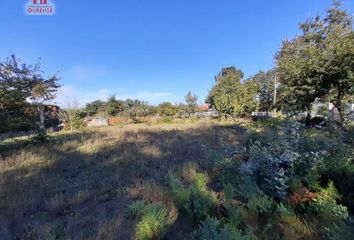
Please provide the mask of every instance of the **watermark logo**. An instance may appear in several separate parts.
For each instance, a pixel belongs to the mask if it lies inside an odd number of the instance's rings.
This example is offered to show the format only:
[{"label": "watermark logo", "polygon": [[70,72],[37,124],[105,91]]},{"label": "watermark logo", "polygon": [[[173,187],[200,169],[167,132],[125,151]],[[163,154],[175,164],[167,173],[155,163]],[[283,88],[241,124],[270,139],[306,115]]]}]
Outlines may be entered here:
[{"label": "watermark logo", "polygon": [[54,15],[55,13],[55,7],[51,0],[30,0],[25,6],[25,11],[27,15]]}]

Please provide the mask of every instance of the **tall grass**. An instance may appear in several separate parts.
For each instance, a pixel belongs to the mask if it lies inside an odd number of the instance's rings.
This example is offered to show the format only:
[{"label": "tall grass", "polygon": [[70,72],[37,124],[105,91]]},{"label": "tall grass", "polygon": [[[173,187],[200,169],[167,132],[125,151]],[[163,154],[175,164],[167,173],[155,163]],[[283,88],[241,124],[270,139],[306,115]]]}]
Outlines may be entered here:
[{"label": "tall grass", "polygon": [[[0,239],[22,239],[31,234],[39,239],[61,238],[68,239],[75,237],[85,239],[105,238],[110,239],[116,237],[123,239],[135,238],[135,219],[126,219],[127,206],[135,200],[143,200],[149,203],[168,202],[166,191],[166,176],[169,171],[183,166],[187,162],[195,163],[204,161],[203,146],[227,144],[234,147],[248,138],[244,136],[233,135],[219,123],[205,122],[196,123],[146,124],[129,125],[122,127],[111,127],[95,129],[86,129],[79,131],[54,133],[46,143],[35,143],[26,138],[20,138],[2,141],[0,145],[0,231]],[[165,216],[164,210],[155,212],[142,218],[141,229],[145,229],[151,218]],[[196,176],[192,166],[182,174],[187,183]],[[168,218],[171,208],[164,204],[169,209]]]}]

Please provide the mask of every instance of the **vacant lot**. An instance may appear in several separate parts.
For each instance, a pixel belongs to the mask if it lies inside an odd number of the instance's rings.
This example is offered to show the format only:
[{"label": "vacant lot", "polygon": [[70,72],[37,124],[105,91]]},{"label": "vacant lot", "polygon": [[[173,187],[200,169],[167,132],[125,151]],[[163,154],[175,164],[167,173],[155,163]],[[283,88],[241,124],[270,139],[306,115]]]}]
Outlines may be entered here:
[{"label": "vacant lot", "polygon": [[[176,169],[188,162],[200,162],[205,159],[204,155],[210,146],[216,147],[221,146],[234,148],[243,144],[248,140],[248,131],[240,125],[236,126],[206,122],[185,124],[168,124],[156,126],[140,125],[130,125],[123,127],[112,127],[74,132],[57,133],[46,143],[31,143],[26,139],[18,139],[14,141],[6,141],[0,144],[1,157],[0,168],[0,239],[36,239],[133,239],[136,220],[126,217],[127,207],[133,200],[142,199],[157,201],[163,197],[168,170]],[[186,226],[171,228],[174,234],[168,234],[171,239],[180,237]]]},{"label": "vacant lot", "polygon": [[354,212],[354,126],[350,122],[342,128],[331,124],[322,128],[305,125],[290,119],[271,119],[263,122],[251,122],[243,121],[236,123],[201,121],[193,123],[140,124],[55,133],[45,142],[37,142],[25,137],[5,140],[0,143],[1,158],[0,167],[0,239],[125,239],[150,240],[159,239],[236,240],[277,239],[296,240],[313,239],[354,239],[352,216]]}]

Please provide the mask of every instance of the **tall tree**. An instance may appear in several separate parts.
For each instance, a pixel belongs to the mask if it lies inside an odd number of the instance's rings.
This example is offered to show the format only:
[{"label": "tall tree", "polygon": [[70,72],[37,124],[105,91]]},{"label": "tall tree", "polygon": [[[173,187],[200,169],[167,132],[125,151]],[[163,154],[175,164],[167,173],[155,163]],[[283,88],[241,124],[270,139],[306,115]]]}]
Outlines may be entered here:
[{"label": "tall tree", "polygon": [[187,116],[191,116],[196,110],[198,97],[190,91],[189,91],[185,97],[186,107],[186,113],[189,115]]},{"label": "tall tree", "polygon": [[[42,128],[44,123],[43,107],[38,107],[46,101],[55,98],[55,93],[59,87],[58,83],[58,79],[55,75],[47,79],[43,77],[39,65],[32,66],[25,64],[20,64],[15,55],[13,55],[5,61],[0,62],[0,113],[2,125],[9,130],[19,130],[27,128],[31,124],[27,122],[28,118],[28,112],[32,112],[32,106],[28,99],[30,99],[36,103],[39,110],[42,109],[39,113],[40,125]],[[1,129],[1,131],[5,131],[7,129]]]},{"label": "tall tree", "polygon": [[343,118],[342,115],[342,107],[343,99],[349,94],[353,94],[354,68],[354,38],[352,24],[352,18],[346,11],[341,9],[341,1],[335,1],[333,6],[328,9],[324,18],[322,18],[318,15],[299,25],[303,33],[291,40],[285,40],[276,56],[277,70],[279,73],[281,85],[280,91],[283,103],[291,110],[306,110],[309,112],[311,105],[315,100],[329,98],[338,110],[341,122]]},{"label": "tall tree", "polygon": [[273,108],[275,107],[273,103],[274,101],[274,97],[275,75],[275,70],[271,70],[267,71],[260,71],[253,76],[247,80],[253,82],[256,86],[257,90],[258,106],[257,105],[258,110],[263,111],[269,111]]},{"label": "tall tree", "polygon": [[257,90],[255,82],[249,81],[241,82],[243,75],[242,71],[232,66],[232,67],[223,68],[219,74],[215,77],[216,83],[210,91],[208,96],[206,102],[211,104],[212,107],[220,113],[226,116],[230,116],[233,118],[247,114],[255,110],[257,105],[257,98],[256,100]]},{"label": "tall tree", "polygon": [[32,78],[33,83],[32,84],[31,98],[37,106],[38,112],[39,112],[40,126],[41,129],[44,129],[44,104],[48,101],[53,100],[56,96],[55,94],[60,86],[58,83],[58,79],[55,75],[51,77],[48,79],[44,79],[40,73],[36,72],[34,72]]}]

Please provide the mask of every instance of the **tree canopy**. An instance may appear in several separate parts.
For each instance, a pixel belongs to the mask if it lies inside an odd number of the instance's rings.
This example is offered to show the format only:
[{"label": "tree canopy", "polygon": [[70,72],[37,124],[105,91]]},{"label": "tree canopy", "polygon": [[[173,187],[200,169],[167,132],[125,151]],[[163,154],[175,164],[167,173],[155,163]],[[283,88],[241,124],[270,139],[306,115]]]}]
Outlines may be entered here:
[{"label": "tree canopy", "polygon": [[216,83],[209,92],[206,102],[211,104],[212,107],[219,112],[224,115],[233,117],[243,116],[250,113],[256,109],[257,105],[257,87],[254,81],[247,81],[241,82],[243,76],[243,72],[232,65],[231,67],[222,68],[221,72],[215,77]]},{"label": "tree canopy", "polygon": [[300,35],[291,40],[285,40],[276,56],[277,71],[279,74],[281,86],[280,91],[283,106],[290,110],[309,110],[312,103],[316,100],[324,100],[329,99],[337,108],[341,117],[343,98],[347,95],[353,93],[354,70],[354,37],[352,25],[352,18],[346,11],[341,9],[341,2],[335,1],[334,5],[327,10],[326,15],[322,18],[318,15],[298,25],[302,31]]},{"label": "tree canopy", "polygon": [[[42,104],[47,101],[55,98],[55,94],[58,88],[60,87],[58,83],[59,78],[55,75],[49,78],[44,78],[39,64],[33,66],[25,64],[20,64],[18,59],[13,55],[5,61],[0,61],[0,120],[1,124],[0,131],[20,130],[31,129],[35,128],[36,123],[36,119],[39,120],[38,113],[33,104]],[[40,120],[43,125],[43,114]]]}]

